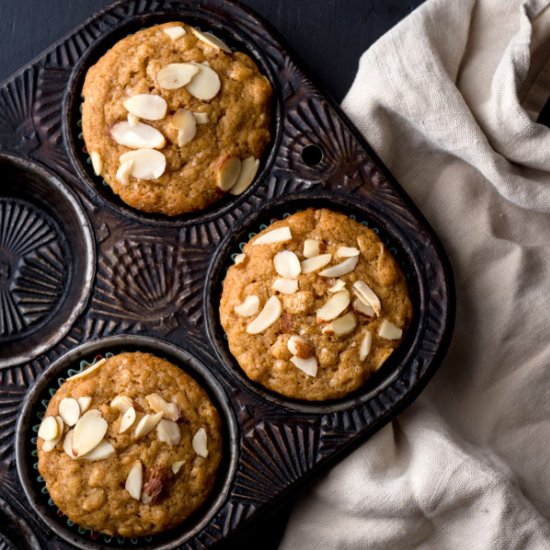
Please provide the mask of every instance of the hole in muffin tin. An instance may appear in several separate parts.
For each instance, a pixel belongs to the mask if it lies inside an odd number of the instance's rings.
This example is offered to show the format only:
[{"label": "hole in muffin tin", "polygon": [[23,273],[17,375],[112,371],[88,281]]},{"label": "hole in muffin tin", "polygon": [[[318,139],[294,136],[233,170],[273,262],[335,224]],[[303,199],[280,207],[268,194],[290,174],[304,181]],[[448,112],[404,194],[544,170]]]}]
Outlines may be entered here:
[{"label": "hole in muffin tin", "polygon": [[[238,455],[238,432],[236,420],[225,391],[204,365],[189,353],[173,344],[153,338],[130,335],[119,335],[105,338],[82,345],[67,353],[54,362],[28,394],[17,424],[15,446],[18,475],[29,502],[48,527],[65,540],[81,549],[103,548],[134,549],[153,547],[164,550],[178,548],[205,527],[227,499],[231,483],[236,471]],[[150,352],[171,362],[195,379],[208,394],[220,415],[222,438],[222,459],[218,469],[216,482],[210,495],[200,508],[178,526],[162,534],[133,538],[105,535],[77,525],[60,512],[49,496],[43,479],[38,472],[38,454],[36,448],[36,434],[49,401],[65,379],[88,367],[103,357],[109,357],[118,353],[132,351]]]},{"label": "hole in muffin tin", "polygon": [[[74,69],[71,75],[63,106],[63,130],[66,146],[73,165],[85,183],[90,196],[129,218],[149,224],[165,226],[179,226],[206,222],[227,212],[251,194],[262,181],[268,169],[274,161],[278,144],[281,138],[281,120],[282,106],[279,86],[270,64],[266,61],[264,54],[235,29],[230,28],[213,13],[205,13],[200,17],[196,17],[196,11],[189,11],[183,8],[175,12],[166,11],[133,17],[97,41],[82,57],[81,61]],[[181,21],[200,30],[211,32],[223,40],[234,51],[240,51],[249,55],[259,67],[261,73],[268,78],[273,90],[271,109],[270,139],[260,160],[260,167],[253,182],[245,192],[238,196],[226,195],[203,210],[187,213],[177,216],[143,212],[124,203],[101,177],[95,175],[83,140],[81,115],[82,103],[82,88],[87,71],[114,45],[123,38],[144,28],[171,21]]]},{"label": "hole in muffin tin", "polygon": [[[393,229],[387,228],[380,214],[366,205],[360,206],[344,198],[322,193],[314,195],[298,195],[273,202],[244,221],[219,247],[207,273],[204,295],[205,318],[208,336],[219,358],[226,369],[245,387],[251,392],[276,405],[307,413],[329,412],[351,408],[367,401],[395,380],[399,374],[400,367],[409,355],[409,347],[415,336],[420,301],[417,280],[413,266]],[[413,318],[402,342],[380,369],[370,376],[364,385],[348,395],[338,399],[319,401],[309,401],[285,397],[249,379],[229,350],[227,339],[219,318],[219,305],[225,274],[237,255],[251,238],[274,222],[311,207],[316,208],[325,208],[342,213],[368,227],[377,234],[398,263],[405,277],[413,310]]]},{"label": "hole in muffin tin", "polygon": [[0,368],[28,361],[56,344],[68,331],[86,304],[92,283],[95,260],[94,241],[89,222],[77,199],[57,177],[41,166],[15,156],[1,154],[0,169],[3,175],[1,184],[0,215]]},{"label": "hole in muffin tin", "polygon": [[317,165],[323,160],[324,153],[321,147],[315,144],[312,144],[305,147],[302,151],[302,159],[307,166],[312,167]]}]

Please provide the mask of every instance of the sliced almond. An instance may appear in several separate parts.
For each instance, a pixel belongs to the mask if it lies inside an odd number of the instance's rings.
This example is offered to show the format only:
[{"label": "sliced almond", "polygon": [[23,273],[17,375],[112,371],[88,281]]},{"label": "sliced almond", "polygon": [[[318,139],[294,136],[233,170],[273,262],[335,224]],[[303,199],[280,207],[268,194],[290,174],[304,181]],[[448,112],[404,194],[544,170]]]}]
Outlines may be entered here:
[{"label": "sliced almond", "polygon": [[368,317],[373,317],[375,316],[375,312],[373,308],[369,305],[365,304],[364,302],[359,299],[357,299],[353,301],[352,305],[353,309],[359,313]]},{"label": "sliced almond", "polygon": [[193,112],[194,117],[195,115],[196,123],[201,125],[206,124],[209,122],[209,117],[208,113],[202,112]]},{"label": "sliced almond", "polygon": [[193,140],[195,138],[197,131],[196,124],[196,120],[193,114],[189,111],[182,109],[180,109],[173,115],[171,124],[177,128],[178,128],[178,146],[182,147]]},{"label": "sliced almond", "polygon": [[80,413],[82,414],[86,412],[91,404],[92,398],[89,396],[78,397],[77,399],[80,409]]},{"label": "sliced almond", "polygon": [[125,153],[119,159],[121,163],[132,161],[131,171],[131,175],[136,178],[146,180],[152,180],[160,178],[164,173],[166,169],[166,158],[163,153],[154,149],[149,149],[145,148]]},{"label": "sliced almond", "polygon": [[119,428],[119,433],[125,433],[134,423],[136,419],[136,412],[134,407],[129,407],[123,414]]},{"label": "sliced almond", "polygon": [[368,305],[372,307],[377,316],[379,316],[381,312],[381,303],[379,299],[372,289],[363,281],[356,281],[353,285],[353,289],[355,293],[361,301]]},{"label": "sliced almond", "polygon": [[74,375],[66,379],[69,380],[74,380],[82,378],[89,375],[90,374],[101,367],[106,361],[106,358],[103,358],[96,363],[81,372]]},{"label": "sliced almond", "polygon": [[38,437],[45,441],[49,441],[54,440],[58,437],[59,431],[59,427],[55,417],[53,416],[46,416],[41,423],[38,432]]},{"label": "sliced almond", "polygon": [[177,423],[173,421],[164,419],[159,422],[156,428],[157,430],[157,435],[160,441],[164,442],[172,446],[179,444],[181,440],[181,432],[179,427]]},{"label": "sliced almond", "polygon": [[110,403],[110,407],[114,408],[123,414],[130,408],[134,406],[134,402],[129,397],[122,395],[116,395]]},{"label": "sliced almond", "polygon": [[78,457],[86,454],[96,447],[103,439],[108,429],[108,425],[106,421],[102,416],[99,410],[93,409],[86,412],[79,420],[75,426],[73,435],[72,448],[74,455]]},{"label": "sliced almond", "polygon": [[128,160],[125,162],[121,163],[117,171],[116,175],[116,179],[126,186],[129,182],[133,167],[133,160]]},{"label": "sliced almond", "polygon": [[161,420],[163,416],[163,412],[158,412],[154,414],[147,414],[141,418],[136,427],[134,434],[135,438],[138,439],[144,437],[150,433],[158,424]]},{"label": "sliced almond", "polygon": [[262,235],[254,240],[252,244],[257,245],[269,244],[288,241],[292,239],[291,229],[287,226],[284,226],[270,231]]},{"label": "sliced almond", "polygon": [[330,293],[335,293],[346,288],[346,285],[344,281],[340,279],[337,279],[333,286],[328,289],[329,294]]},{"label": "sliced almond", "polygon": [[138,94],[128,98],[124,101],[123,105],[128,112],[139,118],[152,121],[161,120],[166,116],[168,106],[166,100],[157,94]]},{"label": "sliced almond", "polygon": [[296,279],[278,278],[273,282],[272,288],[277,291],[283,294],[293,294],[297,292],[298,288],[298,282]]},{"label": "sliced almond", "polygon": [[204,101],[208,101],[214,98],[220,90],[221,86],[221,82],[217,73],[204,63],[202,64],[197,64],[199,71],[186,86],[187,91],[196,98]]},{"label": "sliced almond", "polygon": [[166,145],[166,141],[162,133],[152,126],[140,122],[135,126],[131,126],[126,120],[115,124],[111,129],[111,137],[119,144],[132,149],[161,149]]},{"label": "sliced almond", "polygon": [[97,176],[101,176],[103,165],[102,159],[98,152],[97,151],[93,151],[90,153],[90,157],[92,165],[94,172]]},{"label": "sliced almond", "polygon": [[325,277],[339,277],[347,274],[353,271],[357,265],[359,257],[355,256],[348,259],[319,273],[320,276]]},{"label": "sliced almond", "polygon": [[360,254],[360,250],[354,247],[348,247],[342,246],[337,249],[336,256],[345,258],[358,256]]},{"label": "sliced almond", "polygon": [[185,461],[178,461],[173,463],[171,468],[174,475],[176,475],[180,471],[182,467],[185,463]]},{"label": "sliced almond", "polygon": [[179,408],[177,404],[172,402],[168,402],[161,397],[158,393],[154,393],[145,397],[149,405],[154,412],[158,413],[162,413],[162,417],[173,421],[177,421],[180,417],[180,412]]},{"label": "sliced almond", "polygon": [[125,489],[129,492],[130,496],[136,500],[140,500],[143,483],[143,470],[142,463],[138,460],[133,466],[128,474],[127,479],[125,485]]},{"label": "sliced almond", "polygon": [[287,347],[291,354],[299,358],[303,359],[307,359],[315,355],[314,350],[312,345],[306,341],[303,337],[296,335],[292,335],[289,339],[287,343]]},{"label": "sliced almond", "polygon": [[204,458],[208,457],[207,440],[207,434],[204,428],[200,427],[197,431],[193,437],[192,442],[192,446],[196,454]]},{"label": "sliced almond", "polygon": [[389,340],[397,340],[401,339],[403,333],[402,329],[396,326],[396,325],[385,319],[381,323],[381,324],[378,330],[378,335],[383,338]]},{"label": "sliced almond", "polygon": [[191,82],[191,80],[200,72],[200,66],[193,63],[176,63],[168,65],[159,71],[156,76],[157,82],[161,88],[172,90],[181,88]]},{"label": "sliced almond", "polygon": [[234,259],[234,264],[237,265],[241,264],[245,260],[246,256],[244,253],[239,253],[241,254],[237,254]]},{"label": "sliced almond", "polygon": [[247,325],[247,334],[258,334],[264,331],[278,320],[282,312],[282,306],[280,301],[276,296],[272,296],[266,303],[260,313],[252,322]]},{"label": "sliced almond", "polygon": [[260,301],[258,296],[254,295],[250,295],[239,305],[234,307],[234,311],[239,315],[243,317],[250,317],[256,314],[259,308]]},{"label": "sliced almond", "polygon": [[235,195],[240,195],[248,188],[253,181],[259,168],[260,161],[251,156],[242,161],[240,173],[234,185],[230,190],[230,194]]},{"label": "sliced almond", "polygon": [[60,401],[58,409],[59,414],[63,420],[66,425],[70,427],[74,426],[79,420],[81,411],[80,406],[77,400],[73,398],[64,398]]},{"label": "sliced almond", "polygon": [[307,359],[302,359],[293,355],[290,360],[296,367],[307,375],[314,378],[317,374],[318,368],[318,363],[316,357],[311,357]]},{"label": "sliced almond", "polygon": [[359,352],[359,357],[361,361],[364,361],[370,352],[372,345],[372,333],[367,330],[361,342]]},{"label": "sliced almond", "polygon": [[58,434],[54,439],[45,441],[42,446],[42,452],[49,452],[55,448],[63,435],[64,425],[62,418],[60,416],[56,416],[55,419],[57,423],[58,427]]},{"label": "sliced almond", "polygon": [[302,268],[299,260],[296,254],[291,251],[284,250],[276,254],[273,259],[274,267],[278,274],[285,278],[291,279],[295,279],[300,275]]},{"label": "sliced almond", "polygon": [[73,438],[74,430],[69,430],[65,436],[63,444],[63,448],[64,452],[71,458],[74,459],[78,458],[74,455],[72,448],[73,442]]},{"label": "sliced almond", "polygon": [[79,458],[91,461],[95,461],[107,459],[115,453],[115,449],[112,444],[103,439],[92,451]]},{"label": "sliced almond", "polygon": [[334,294],[317,312],[317,319],[323,321],[331,321],[339,316],[349,306],[351,298],[349,291],[344,289]]},{"label": "sliced almond", "polygon": [[163,28],[163,32],[168,36],[174,41],[175,41],[187,34],[184,28],[180,26],[175,26],[171,27]]},{"label": "sliced almond", "polygon": [[127,118],[127,120],[128,124],[132,127],[136,127],[140,122],[140,118],[135,115],[131,113],[128,113]]},{"label": "sliced almond", "polygon": [[228,191],[235,183],[238,177],[241,170],[241,160],[235,156],[224,161],[222,166],[217,175],[217,186],[224,191]]},{"label": "sliced almond", "polygon": [[304,242],[303,251],[303,255],[307,258],[311,258],[320,254],[321,241],[314,239],[306,239]]},{"label": "sliced almond", "polygon": [[303,273],[311,273],[317,271],[330,263],[332,256],[331,254],[323,254],[308,258],[301,263]]},{"label": "sliced almond", "polygon": [[322,329],[323,334],[334,334],[337,336],[344,336],[350,334],[357,326],[357,318],[353,312],[348,312],[348,313],[336,319]]},{"label": "sliced almond", "polygon": [[229,54],[232,53],[231,49],[220,39],[212,34],[207,32],[202,32],[194,28],[191,28],[193,33],[199,40],[216,49],[217,50],[221,50]]}]

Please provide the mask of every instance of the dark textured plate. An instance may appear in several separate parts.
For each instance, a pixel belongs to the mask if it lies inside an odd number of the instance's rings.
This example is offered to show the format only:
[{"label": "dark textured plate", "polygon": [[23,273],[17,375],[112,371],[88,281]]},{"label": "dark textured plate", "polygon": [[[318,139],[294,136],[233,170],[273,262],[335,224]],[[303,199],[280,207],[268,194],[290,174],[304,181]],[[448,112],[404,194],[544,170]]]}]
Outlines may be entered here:
[{"label": "dark textured plate", "polygon": [[[265,514],[383,425],[419,394],[440,362],[448,344],[453,320],[454,299],[451,273],[440,245],[422,216],[339,109],[317,91],[270,28],[242,5],[218,0],[128,0],[116,4],[92,18],[0,86],[0,291],[0,546],[108,548],[202,548],[233,537],[244,525]],[[230,197],[200,213],[172,218],[143,214],[125,205],[93,174],[79,134],[82,79],[88,67],[114,42],[142,27],[176,18],[214,32],[235,48],[250,53],[274,86],[272,142],[254,184],[240,197]],[[261,388],[244,377],[228,351],[217,313],[221,284],[228,265],[241,244],[269,222],[309,206],[328,206],[353,217],[378,232],[405,271],[415,313],[406,341],[367,384],[351,396],[323,404],[285,399]],[[224,421],[225,465],[211,500],[192,519],[159,538],[122,539],[105,537],[71,524],[53,506],[35,469],[33,437],[44,402],[71,369],[79,369],[81,360],[91,362],[96,354],[136,348],[149,349],[168,357],[202,381],[219,405]]]}]

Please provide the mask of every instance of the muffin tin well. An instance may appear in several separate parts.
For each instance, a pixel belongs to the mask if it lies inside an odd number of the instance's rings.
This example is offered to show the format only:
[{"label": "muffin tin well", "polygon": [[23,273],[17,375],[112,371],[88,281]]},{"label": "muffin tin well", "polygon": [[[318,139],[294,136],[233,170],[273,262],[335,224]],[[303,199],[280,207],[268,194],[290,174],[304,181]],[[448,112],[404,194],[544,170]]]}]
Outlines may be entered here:
[{"label": "muffin tin well", "polygon": [[[0,85],[0,163],[4,176],[0,185],[0,543],[11,541],[21,522],[33,547],[128,548],[204,548],[236,537],[248,524],[265,515],[390,420],[419,394],[441,361],[449,342],[455,312],[452,275],[441,245],[421,214],[340,109],[316,89],[272,29],[252,12],[236,2],[217,0],[123,0],[97,14]],[[91,171],[79,130],[82,81],[87,70],[113,43],[142,27],[177,19],[219,35],[232,47],[252,56],[274,88],[272,139],[254,183],[243,195],[224,199],[202,212],[171,218],[141,213],[123,204]],[[347,398],[323,403],[309,403],[281,398],[246,379],[229,353],[217,312],[224,273],[240,245],[275,218],[309,207],[328,207],[351,216],[377,231],[405,272],[415,315],[402,346],[365,386]],[[158,538],[110,539],[68,523],[48,502],[49,498],[35,468],[32,432],[44,403],[71,369],[79,369],[81,361],[91,362],[97,354],[136,349],[158,352],[198,379],[217,402],[224,424],[225,454],[218,484],[207,504],[192,518]]]}]

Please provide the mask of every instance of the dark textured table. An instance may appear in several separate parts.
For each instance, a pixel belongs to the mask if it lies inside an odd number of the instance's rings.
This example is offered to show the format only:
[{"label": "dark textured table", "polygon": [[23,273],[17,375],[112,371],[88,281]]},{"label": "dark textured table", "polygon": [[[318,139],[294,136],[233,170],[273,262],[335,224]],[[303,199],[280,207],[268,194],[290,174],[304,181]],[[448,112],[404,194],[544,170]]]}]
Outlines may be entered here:
[{"label": "dark textured table", "polygon": [[[256,10],[278,30],[295,51],[319,87],[333,96],[337,101],[341,101],[353,80],[361,53],[380,36],[419,5],[424,0],[246,0],[243,2]],[[0,0],[0,81],[6,78],[19,68],[96,11],[111,3],[109,0]],[[239,545],[240,550],[260,547],[267,550],[277,547],[290,509],[288,505],[248,532]]]}]

